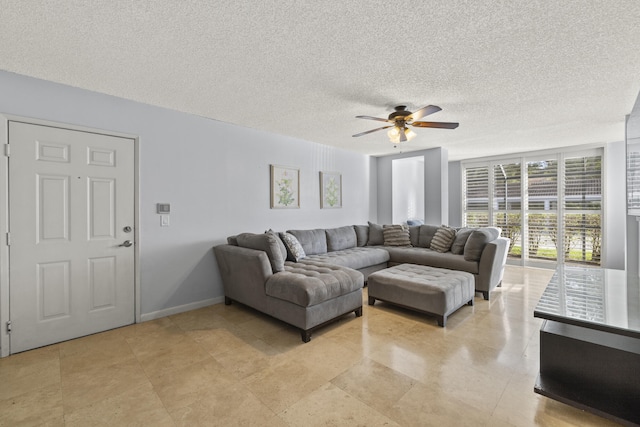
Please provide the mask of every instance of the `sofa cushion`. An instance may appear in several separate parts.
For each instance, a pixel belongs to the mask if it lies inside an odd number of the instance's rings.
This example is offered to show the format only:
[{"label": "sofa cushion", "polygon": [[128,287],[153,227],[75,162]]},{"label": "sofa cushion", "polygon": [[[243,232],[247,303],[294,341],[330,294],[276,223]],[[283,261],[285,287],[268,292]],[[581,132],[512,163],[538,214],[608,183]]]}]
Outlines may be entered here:
[{"label": "sofa cushion", "polygon": [[384,225],[383,230],[384,246],[411,246],[410,236],[408,228],[401,225]]},{"label": "sofa cushion", "polygon": [[409,230],[410,240],[412,246],[419,246],[419,238],[420,226],[418,225],[416,226],[409,226]]},{"label": "sofa cushion", "polygon": [[303,248],[306,255],[321,254],[327,252],[327,244],[325,230],[323,229],[314,229],[312,230],[288,230],[287,232],[295,236]]},{"label": "sofa cushion", "polygon": [[381,248],[363,247],[365,248],[353,248],[321,254],[308,256],[301,262],[305,263],[324,262],[324,263],[338,265],[355,269],[359,269],[385,263],[389,260],[389,252]]},{"label": "sofa cushion", "polygon": [[357,246],[357,237],[353,226],[344,226],[342,227],[329,229],[325,229],[327,245],[327,249],[329,252],[352,248]]},{"label": "sofa cushion", "polygon": [[265,293],[269,296],[290,302],[303,307],[309,307],[340,296],[345,295],[363,288],[364,278],[361,273],[351,269],[338,266],[319,263],[296,263],[286,262],[284,271],[273,275],[265,282]]},{"label": "sofa cushion", "polygon": [[479,261],[486,244],[498,238],[500,234],[500,230],[494,227],[484,227],[475,230],[472,232],[467,241],[464,248],[464,259],[470,261]]},{"label": "sofa cushion", "polygon": [[354,225],[354,229],[356,233],[357,242],[357,246],[360,247],[366,246],[368,241],[369,233],[369,226],[367,225]]},{"label": "sofa cushion", "polygon": [[367,245],[369,246],[384,245],[383,227],[381,225],[369,222],[368,221],[369,229],[369,233]]},{"label": "sofa cushion", "polygon": [[402,263],[414,264],[464,271],[475,274],[479,274],[479,263],[476,261],[469,261],[465,259],[463,255],[455,255],[450,252],[442,253],[429,249],[412,247],[408,248],[392,247],[386,248],[390,256],[389,265],[404,264]]},{"label": "sofa cushion", "polygon": [[448,227],[445,226],[438,228],[430,244],[430,248],[438,252],[445,252],[449,251],[453,242],[455,238],[456,233],[455,229]]},{"label": "sofa cushion", "polygon": [[435,234],[439,227],[432,225],[420,225],[418,246],[426,248],[429,248],[432,240]]},{"label": "sofa cushion", "polygon": [[451,252],[458,255],[462,255],[464,252],[465,245],[469,237],[475,229],[469,228],[462,228],[458,230],[457,229],[454,240],[451,246]]},{"label": "sofa cushion", "polygon": [[262,234],[247,233],[243,233],[236,236],[238,246],[253,249],[264,251],[269,259],[273,273],[284,271],[284,263],[286,256],[286,249],[282,241],[272,232],[267,232]]},{"label": "sofa cushion", "polygon": [[237,237],[237,236],[233,235],[235,236],[231,236],[227,237],[227,243],[230,245],[234,246],[238,246]]},{"label": "sofa cushion", "polygon": [[284,244],[287,250],[287,255],[286,259],[290,261],[297,262],[306,256],[303,248],[299,242],[296,237],[289,233],[283,232],[285,233],[280,233],[280,237]]}]

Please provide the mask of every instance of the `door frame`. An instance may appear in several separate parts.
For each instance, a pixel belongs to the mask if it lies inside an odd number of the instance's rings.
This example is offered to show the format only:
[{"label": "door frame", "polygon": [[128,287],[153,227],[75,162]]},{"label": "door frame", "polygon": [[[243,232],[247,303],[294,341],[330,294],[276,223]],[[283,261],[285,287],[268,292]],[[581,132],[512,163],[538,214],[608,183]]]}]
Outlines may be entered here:
[{"label": "door frame", "polygon": [[134,247],[134,291],[135,323],[140,323],[141,319],[140,308],[140,290],[141,284],[139,262],[140,245],[139,174],[139,137],[135,135],[51,121],[18,116],[4,113],[0,113],[0,245],[0,357],[7,357],[10,353],[10,341],[6,326],[10,318],[9,292],[10,288],[9,277],[9,248],[6,237],[9,224],[9,174],[8,163],[9,159],[5,151],[9,138],[8,132],[9,122],[19,122],[85,132],[101,134],[110,136],[127,138],[134,140],[134,238],[136,243]]}]

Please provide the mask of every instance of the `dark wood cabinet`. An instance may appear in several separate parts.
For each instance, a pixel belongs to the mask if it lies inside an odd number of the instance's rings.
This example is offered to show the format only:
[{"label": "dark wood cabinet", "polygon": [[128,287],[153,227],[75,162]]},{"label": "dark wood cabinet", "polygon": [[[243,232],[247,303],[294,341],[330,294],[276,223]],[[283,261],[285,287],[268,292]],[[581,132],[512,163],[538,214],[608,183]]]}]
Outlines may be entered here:
[{"label": "dark wood cabinet", "polygon": [[540,370],[534,389],[539,394],[616,421],[628,425],[640,425],[640,331],[638,320],[638,308],[640,304],[637,278],[628,276],[622,271],[588,268],[561,267],[556,272],[544,293],[534,312],[534,316],[545,319],[540,331]]}]

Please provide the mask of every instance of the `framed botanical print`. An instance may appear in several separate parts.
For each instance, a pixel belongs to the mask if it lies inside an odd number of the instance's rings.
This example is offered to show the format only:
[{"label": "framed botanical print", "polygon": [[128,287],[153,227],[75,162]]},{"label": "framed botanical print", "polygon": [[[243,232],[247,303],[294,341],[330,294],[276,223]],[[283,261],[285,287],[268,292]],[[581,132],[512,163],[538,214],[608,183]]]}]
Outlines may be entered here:
[{"label": "framed botanical print", "polygon": [[341,174],[337,172],[320,172],[320,205],[321,209],[334,208],[342,208],[342,185]]},{"label": "framed botanical print", "polygon": [[300,187],[299,178],[300,174],[299,169],[291,167],[272,165],[270,167],[270,189],[271,200],[270,207],[274,209],[299,208]]}]

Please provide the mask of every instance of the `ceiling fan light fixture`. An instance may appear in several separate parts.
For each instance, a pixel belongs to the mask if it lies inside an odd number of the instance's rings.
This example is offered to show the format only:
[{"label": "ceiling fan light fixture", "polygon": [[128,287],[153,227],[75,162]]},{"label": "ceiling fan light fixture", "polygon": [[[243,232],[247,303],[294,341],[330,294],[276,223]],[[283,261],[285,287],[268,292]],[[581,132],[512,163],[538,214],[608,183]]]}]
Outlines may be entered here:
[{"label": "ceiling fan light fixture", "polygon": [[379,131],[391,128],[387,133],[391,142],[395,144],[412,140],[417,135],[406,126],[425,128],[456,129],[459,124],[451,122],[442,122],[420,121],[423,117],[442,111],[440,107],[433,105],[429,105],[420,109],[413,113],[407,110],[405,105],[400,105],[395,107],[395,111],[390,114],[387,119],[369,116],[356,116],[356,118],[384,122],[389,123],[385,126],[351,135],[354,137],[358,137]]},{"label": "ceiling fan light fixture", "polygon": [[387,133],[390,141],[395,144],[401,143],[400,138],[400,132],[404,132],[407,141],[413,140],[417,134],[410,129],[406,127],[402,129],[396,126],[392,127]]},{"label": "ceiling fan light fixture", "polygon": [[397,143],[399,142],[400,132],[399,134],[400,131],[398,127],[394,126],[387,132],[387,134],[391,142]]}]

